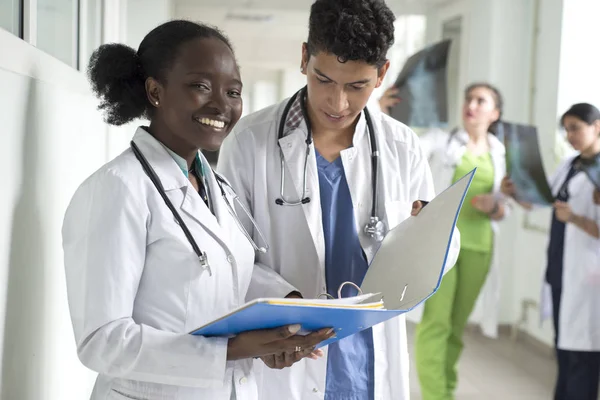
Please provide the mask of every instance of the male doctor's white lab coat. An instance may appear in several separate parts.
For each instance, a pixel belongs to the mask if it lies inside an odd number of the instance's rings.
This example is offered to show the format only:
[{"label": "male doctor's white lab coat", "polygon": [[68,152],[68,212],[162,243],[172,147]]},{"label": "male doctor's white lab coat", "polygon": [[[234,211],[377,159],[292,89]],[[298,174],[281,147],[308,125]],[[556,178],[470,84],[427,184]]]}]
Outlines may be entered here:
[{"label": "male doctor's white lab coat", "polygon": [[[314,298],[326,292],[325,271],[325,245],[322,224],[318,174],[314,148],[312,144],[307,166],[307,195],[312,201],[301,206],[277,206],[274,200],[280,197],[280,155],[277,130],[287,100],[282,103],[255,113],[241,120],[222,146],[217,169],[228,178],[241,198],[249,207],[271,246],[269,252],[258,256],[256,264],[261,272],[254,275],[248,293],[248,299],[260,296],[265,289],[284,288],[277,294],[282,297],[297,289],[306,298]],[[380,151],[380,175],[378,191],[380,217],[392,228],[409,217],[414,200],[429,200],[434,197],[434,189],[428,163],[422,153],[417,136],[406,126],[378,112],[371,112]],[[375,362],[375,400],[405,400],[409,398],[409,361],[407,348],[405,318],[401,316],[373,327]],[[340,152],[352,199],[356,227],[362,247],[370,263],[379,245],[364,234],[363,229],[370,216],[372,199],[371,153],[364,114],[357,124],[352,147]],[[268,370],[259,359],[255,364],[260,400],[297,400],[324,399],[327,358],[316,361],[306,359],[285,370]],[[304,161],[306,150],[306,125],[303,120],[299,126],[279,140],[283,154],[286,177],[284,192],[285,198],[295,201],[302,197]],[[454,265],[459,250],[459,236],[456,230],[451,253],[446,265]]]},{"label": "male doctor's white lab coat", "polygon": [[226,361],[227,339],[192,336],[189,332],[229,312],[243,303],[253,270],[254,252],[227,209],[213,174],[206,168],[215,214],[211,213],[165,148],[141,127],[133,139],[156,172],[169,198],[185,222],[201,250],[207,253],[210,266],[204,270],[180,227],[130,149],[97,171],[80,186],[69,205],[63,225],[63,241],[69,303],[79,358],[89,368],[99,373],[91,400],[119,399],[170,400],[230,400],[233,383],[239,400],[257,400],[257,395],[251,360]]}]

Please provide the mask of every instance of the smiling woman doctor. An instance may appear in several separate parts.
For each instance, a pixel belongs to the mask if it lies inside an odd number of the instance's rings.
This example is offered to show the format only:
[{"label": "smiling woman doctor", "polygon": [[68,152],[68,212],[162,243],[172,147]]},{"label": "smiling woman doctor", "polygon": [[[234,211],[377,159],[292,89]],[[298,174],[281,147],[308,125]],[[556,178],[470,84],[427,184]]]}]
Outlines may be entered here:
[{"label": "smiling woman doctor", "polygon": [[[285,352],[288,364],[309,355],[316,344],[332,335],[326,332],[314,333],[305,337],[295,336],[298,326],[243,333],[231,339],[192,336],[188,333],[242,305],[253,273],[254,247],[267,246],[264,242],[248,240],[234,212],[234,194],[223,179],[213,173],[199,150],[216,150],[240,117],[242,106],[239,70],[229,43],[220,32],[212,28],[186,21],[171,21],[156,28],[145,37],[137,52],[127,46],[116,44],[101,46],[92,57],[89,71],[94,91],[99,95],[109,123],[119,125],[145,115],[151,120],[149,126],[138,128],[129,149],[94,173],[78,188],[67,210],[63,227],[63,240],[68,298],[79,358],[89,368],[99,373],[91,399],[205,400],[257,399],[251,358]],[[278,291],[275,285],[261,293],[266,297]]]},{"label": "smiling woman doctor", "polygon": [[[255,275],[248,294],[255,298],[264,287],[279,287],[282,281],[288,286],[279,292],[280,296],[300,295],[312,299],[325,292],[337,298],[339,284],[348,281],[361,284],[370,263],[387,231],[421,209],[420,200],[430,200],[434,195],[432,176],[416,135],[404,125],[378,112],[364,108],[373,90],[380,85],[389,66],[386,54],[394,39],[394,15],[382,0],[317,0],[311,8],[308,41],[302,47],[301,71],[307,76],[307,86],[285,101],[245,117],[222,146],[217,169],[230,179],[233,186],[247,205],[272,247],[270,254],[258,254],[256,262],[263,272],[263,276]],[[264,400],[292,400],[325,399],[329,400],[408,399],[408,360],[405,319],[401,316],[328,346],[326,358],[308,363],[302,361],[283,371],[262,370],[262,379],[258,378],[260,398]],[[455,235],[448,266],[454,264],[459,238]],[[343,296],[355,295],[355,290],[346,285]],[[269,365],[277,362],[277,358],[267,357],[262,360]]]}]

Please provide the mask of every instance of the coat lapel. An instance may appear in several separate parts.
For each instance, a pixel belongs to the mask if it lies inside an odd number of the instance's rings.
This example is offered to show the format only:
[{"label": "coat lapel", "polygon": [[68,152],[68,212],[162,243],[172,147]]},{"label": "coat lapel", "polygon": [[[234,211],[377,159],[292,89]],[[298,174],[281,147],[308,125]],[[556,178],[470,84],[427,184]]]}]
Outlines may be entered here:
[{"label": "coat lapel", "polygon": [[[279,140],[279,144],[283,154],[284,164],[285,170],[281,172],[285,174],[285,184],[283,193],[286,200],[293,202],[299,201],[302,197],[304,185],[304,176],[306,149],[306,139],[305,124],[303,121],[300,126]],[[315,246],[321,269],[324,272],[325,264],[325,248],[320,201],[319,181],[314,146],[312,143],[309,147],[309,154],[306,163],[306,196],[310,198],[310,202],[301,205],[293,206],[282,206],[285,207],[302,207],[303,212]]]},{"label": "coat lapel", "polygon": [[209,165],[204,156],[200,154],[200,158],[203,163],[206,183],[209,189],[210,204],[211,204],[215,213],[211,212],[189,181],[187,181],[187,185],[182,204],[180,206],[181,210],[201,226],[211,237],[225,248],[227,252],[231,252],[230,237],[225,233],[230,231],[230,227],[231,219],[228,215],[228,211],[219,186]]},{"label": "coat lapel", "polygon": [[[362,233],[364,227],[368,222],[370,217],[372,204],[372,184],[371,149],[365,119],[362,113],[357,124],[353,140],[353,147],[342,151],[341,154],[345,174],[352,200],[355,223],[355,225],[362,248],[367,252],[372,248],[369,238]],[[381,169],[380,167],[378,186],[379,209],[382,214],[384,209],[384,188]],[[382,154],[381,146],[379,146],[380,160],[380,166]],[[367,254],[368,259],[372,259],[372,253]],[[377,136],[377,129],[375,133]]]},{"label": "coat lapel", "polygon": [[[133,140],[138,146],[145,157],[154,170],[162,185],[168,198],[175,208],[182,211],[182,217],[187,216],[194,222],[195,226],[184,220],[193,237],[195,229],[202,228],[224,247],[229,247],[224,241],[225,231],[220,225],[220,221],[227,221],[223,214],[225,209],[219,188],[212,172],[208,173],[207,179],[211,200],[215,208],[216,217],[209,209],[163,145],[158,141],[143,128],[138,128]],[[209,165],[202,155],[201,159],[205,166]],[[200,249],[205,251],[201,243],[197,243]],[[206,166],[206,171],[210,171]]]}]

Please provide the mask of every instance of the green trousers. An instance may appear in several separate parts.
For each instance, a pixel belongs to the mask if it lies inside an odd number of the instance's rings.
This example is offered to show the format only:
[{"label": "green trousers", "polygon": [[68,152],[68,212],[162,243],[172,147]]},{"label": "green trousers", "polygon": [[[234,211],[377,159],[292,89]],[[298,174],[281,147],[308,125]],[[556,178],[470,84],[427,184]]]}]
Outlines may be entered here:
[{"label": "green trousers", "polygon": [[423,400],[451,400],[458,381],[457,372],[457,365],[463,346],[463,333],[469,317],[472,311],[490,268],[491,258],[491,252],[484,252],[461,249],[456,265],[444,276],[437,292],[425,302],[421,323],[417,326],[415,342],[416,350],[416,364]]}]

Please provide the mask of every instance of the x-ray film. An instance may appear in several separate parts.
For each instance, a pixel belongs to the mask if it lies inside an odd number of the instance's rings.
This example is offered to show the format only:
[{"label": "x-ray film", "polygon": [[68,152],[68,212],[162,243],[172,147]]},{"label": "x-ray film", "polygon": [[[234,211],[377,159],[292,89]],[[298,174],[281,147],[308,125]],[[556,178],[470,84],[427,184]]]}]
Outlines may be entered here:
[{"label": "x-ray film", "polygon": [[448,121],[447,86],[447,65],[451,40],[446,40],[430,46],[416,53],[407,60],[394,85],[398,90],[397,96],[402,100],[390,109],[390,116],[411,127],[416,128],[443,127],[447,125]]},{"label": "x-ray film", "polygon": [[537,132],[537,128],[533,126],[522,125],[503,121],[498,123],[495,128],[496,133],[499,138],[503,138],[506,148],[506,155],[507,173],[514,184],[516,192],[515,198],[520,201],[546,206],[551,205],[554,201],[554,197],[548,183],[543,166],[540,152]]}]

